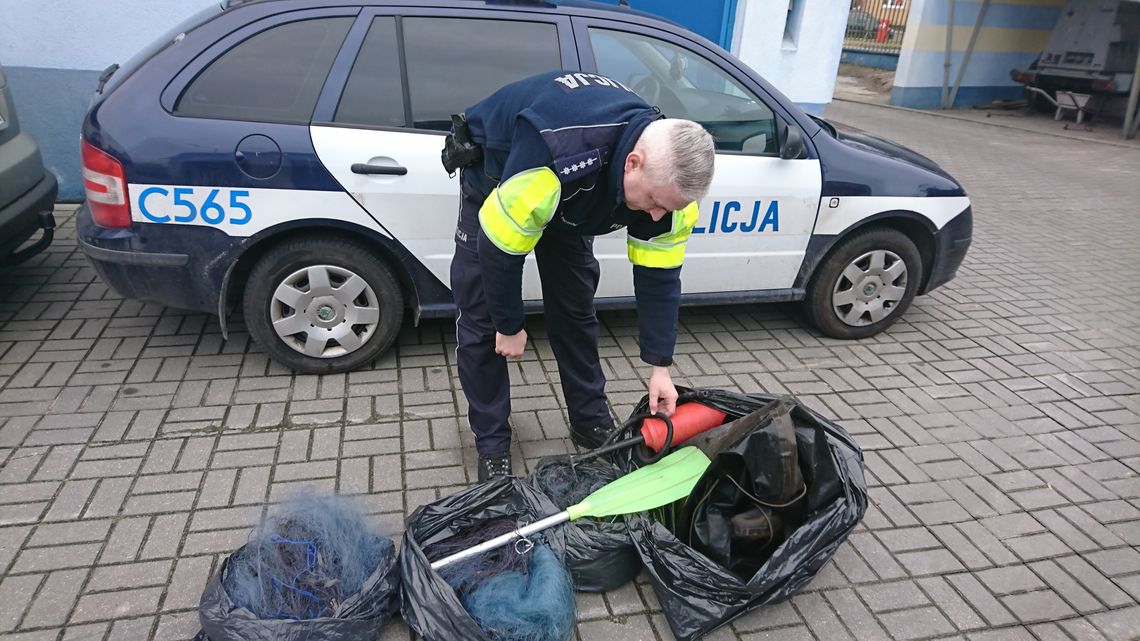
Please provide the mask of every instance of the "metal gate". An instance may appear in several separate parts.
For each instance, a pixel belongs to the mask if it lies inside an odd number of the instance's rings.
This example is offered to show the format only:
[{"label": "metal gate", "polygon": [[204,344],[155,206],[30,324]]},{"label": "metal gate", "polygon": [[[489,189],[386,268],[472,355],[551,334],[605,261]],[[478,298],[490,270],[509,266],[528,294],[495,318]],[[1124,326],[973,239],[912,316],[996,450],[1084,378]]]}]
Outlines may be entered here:
[{"label": "metal gate", "polygon": [[911,0],[852,0],[844,41],[844,48],[848,50],[875,53],[899,53],[901,47],[909,13]]}]

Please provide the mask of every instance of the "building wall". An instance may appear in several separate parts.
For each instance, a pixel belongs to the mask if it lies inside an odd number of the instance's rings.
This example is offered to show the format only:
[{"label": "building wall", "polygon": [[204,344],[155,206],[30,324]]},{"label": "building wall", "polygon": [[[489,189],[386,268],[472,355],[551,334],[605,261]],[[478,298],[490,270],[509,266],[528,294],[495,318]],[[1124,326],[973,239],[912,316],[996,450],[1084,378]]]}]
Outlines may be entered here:
[{"label": "building wall", "polygon": [[103,69],[114,63],[121,63],[187,17],[212,4],[214,0],[53,0],[0,0],[0,64],[4,64],[22,126],[40,145],[47,166],[60,180],[60,200],[78,200],[83,198],[79,154],[79,134],[83,116]]},{"label": "building wall", "polygon": [[[634,0],[631,4],[635,9],[657,15],[684,26],[690,30],[727,49],[731,44],[733,23],[736,10],[737,0],[701,0],[697,2],[690,0]],[[619,0],[597,0],[605,3],[617,5]]]},{"label": "building wall", "polygon": [[832,98],[851,0],[738,0],[732,52],[804,109],[817,115]]},{"label": "building wall", "polygon": [[[1066,0],[1001,0],[990,3],[960,86],[954,107],[988,103],[996,99],[1021,97],[1022,86],[1010,79],[1009,70],[1031,63],[1045,46]],[[947,27],[947,0],[914,0],[897,69],[890,104],[915,108],[937,108],[941,106]],[[951,64],[948,86],[952,88],[982,4],[979,0],[955,0],[952,31]]]}]

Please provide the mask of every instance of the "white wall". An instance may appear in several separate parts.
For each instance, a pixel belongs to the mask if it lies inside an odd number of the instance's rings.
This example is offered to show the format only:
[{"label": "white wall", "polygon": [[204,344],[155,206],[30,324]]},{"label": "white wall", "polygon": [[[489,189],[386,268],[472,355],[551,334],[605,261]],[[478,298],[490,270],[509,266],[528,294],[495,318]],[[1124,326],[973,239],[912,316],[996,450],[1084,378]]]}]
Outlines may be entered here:
[{"label": "white wall", "polygon": [[0,64],[4,65],[23,129],[37,141],[48,169],[58,176],[60,200],[73,201],[83,198],[78,141],[82,120],[102,70],[114,63],[121,64],[188,17],[211,5],[218,5],[221,0],[0,0]]},{"label": "white wall", "polygon": [[7,66],[53,69],[102,70],[112,63],[121,63],[187,17],[206,7],[219,4],[220,0],[93,0],[0,0],[0,62]]},{"label": "white wall", "polygon": [[[831,101],[841,53],[843,38],[850,4],[850,0],[739,0],[732,52],[791,99],[811,111],[822,111],[822,106]],[[785,38],[791,20],[790,38]]]}]

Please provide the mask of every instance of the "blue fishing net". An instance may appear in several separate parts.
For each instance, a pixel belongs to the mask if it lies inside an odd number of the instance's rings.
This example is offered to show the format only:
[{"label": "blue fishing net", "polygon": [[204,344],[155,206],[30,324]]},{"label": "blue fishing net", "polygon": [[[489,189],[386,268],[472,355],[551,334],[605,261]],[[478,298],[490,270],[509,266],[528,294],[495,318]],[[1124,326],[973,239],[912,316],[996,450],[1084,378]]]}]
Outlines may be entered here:
[{"label": "blue fishing net", "polygon": [[[462,605],[491,641],[563,641],[570,638],[576,617],[575,601],[569,575],[555,554],[546,545],[509,545],[445,566],[438,574],[451,586]],[[456,535],[426,547],[423,551],[429,560],[435,561],[516,529],[518,525],[514,517],[499,517],[459,531]]]},{"label": "blue fishing net", "polygon": [[568,574],[552,551],[547,546],[537,546],[530,552],[527,573],[508,572],[492,576],[461,599],[466,610],[486,634],[495,641],[561,641],[569,639],[576,618],[574,597]]},{"label": "blue fishing net", "polygon": [[365,520],[360,511],[345,497],[300,494],[290,498],[264,519],[251,534],[249,542],[230,558],[222,581],[227,593],[236,605],[246,608],[261,618],[304,620],[332,616],[343,602],[360,591],[368,577],[396,552],[391,540],[375,531]]}]

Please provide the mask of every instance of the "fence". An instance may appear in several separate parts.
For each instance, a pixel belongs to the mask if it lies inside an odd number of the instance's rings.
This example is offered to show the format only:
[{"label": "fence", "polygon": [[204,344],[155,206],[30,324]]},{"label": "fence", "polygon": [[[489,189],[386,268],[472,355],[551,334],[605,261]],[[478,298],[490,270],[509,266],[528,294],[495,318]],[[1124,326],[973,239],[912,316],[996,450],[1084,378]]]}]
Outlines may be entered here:
[{"label": "fence", "polygon": [[888,53],[897,54],[901,49],[903,38],[910,9],[910,0],[852,0],[844,41],[844,48],[848,50],[875,53]]}]

